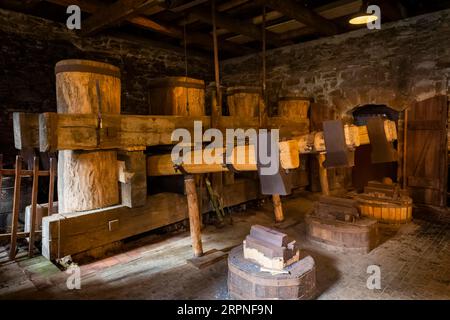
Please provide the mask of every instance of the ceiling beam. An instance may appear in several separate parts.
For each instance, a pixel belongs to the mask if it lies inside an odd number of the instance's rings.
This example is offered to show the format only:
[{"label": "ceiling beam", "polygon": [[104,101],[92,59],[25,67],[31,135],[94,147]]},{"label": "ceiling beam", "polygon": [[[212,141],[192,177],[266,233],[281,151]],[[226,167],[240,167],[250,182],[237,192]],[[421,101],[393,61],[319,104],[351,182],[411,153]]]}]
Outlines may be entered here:
[{"label": "ceiling beam", "polygon": [[[219,12],[223,12],[232,9],[248,2],[250,0],[231,0],[231,1],[223,3],[218,5],[216,9]],[[186,18],[180,19],[182,20],[177,23],[181,26],[193,23],[198,21],[197,17],[191,16]]]},{"label": "ceiling beam", "polygon": [[312,10],[298,3],[293,0],[256,0],[258,2],[284,14],[285,15],[302,23],[306,25],[314,28],[320,33],[326,35],[334,35],[338,33],[338,27],[331,21],[324,18]]},{"label": "ceiling beam", "polygon": [[164,0],[117,0],[116,2],[103,8],[98,10],[83,22],[82,33],[84,35],[91,35],[101,30],[121,22],[130,17],[157,5],[164,3]]},{"label": "ceiling beam", "polygon": [[[125,19],[135,26],[168,36],[173,38],[180,39],[184,39],[184,33],[182,28],[177,27],[170,25],[165,25],[152,20],[144,16],[138,16],[127,17],[129,18]],[[90,13],[96,12],[106,7],[103,3],[95,0],[46,0],[46,1],[63,6],[67,6],[73,4],[78,5],[82,11]],[[209,49],[212,49],[212,37],[206,34],[189,32],[187,35],[187,42],[196,44]],[[221,49],[231,53],[240,55],[254,53],[255,51],[247,47],[234,44],[228,41],[221,41],[219,44]]]},{"label": "ceiling beam", "polygon": [[[228,30],[229,31],[241,34],[249,37],[255,40],[260,41],[262,40],[262,32],[261,28],[251,23],[246,22],[232,17],[226,14],[222,13],[216,13],[216,21],[217,25]],[[189,15],[191,15],[208,24],[212,24],[212,19],[210,11],[203,8],[195,8],[189,11]],[[266,32],[267,42],[277,47],[281,46],[286,45],[286,42],[280,41],[276,34],[270,32]]]}]

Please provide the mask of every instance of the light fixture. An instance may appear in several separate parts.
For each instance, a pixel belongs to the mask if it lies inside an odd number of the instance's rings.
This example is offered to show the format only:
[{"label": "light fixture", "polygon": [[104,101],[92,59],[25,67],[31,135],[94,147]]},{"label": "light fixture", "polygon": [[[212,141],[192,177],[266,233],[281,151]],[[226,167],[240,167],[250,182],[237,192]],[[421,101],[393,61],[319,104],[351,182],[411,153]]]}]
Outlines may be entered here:
[{"label": "light fixture", "polygon": [[366,12],[368,5],[367,1],[363,1],[360,9],[356,14],[352,15],[350,19],[349,18],[349,23],[355,25],[360,25],[369,23],[377,20],[378,16],[374,14],[370,14]]}]

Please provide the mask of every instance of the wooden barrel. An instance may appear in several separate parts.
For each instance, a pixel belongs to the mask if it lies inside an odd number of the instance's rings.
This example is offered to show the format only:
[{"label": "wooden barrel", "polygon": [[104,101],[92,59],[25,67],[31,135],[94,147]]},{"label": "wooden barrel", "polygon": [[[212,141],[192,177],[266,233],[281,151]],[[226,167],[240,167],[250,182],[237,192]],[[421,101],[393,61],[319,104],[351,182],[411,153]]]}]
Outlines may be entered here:
[{"label": "wooden barrel", "polygon": [[368,253],[378,245],[379,239],[378,225],[376,220],[366,218],[358,219],[354,222],[346,222],[337,220],[325,219],[314,214],[312,214],[305,217],[306,229],[306,233],[309,240],[324,245],[327,249],[330,248],[343,252],[362,254]]},{"label": "wooden barrel", "polygon": [[293,96],[284,96],[279,99],[278,104],[278,112],[279,116],[288,118],[293,119],[308,119],[308,113],[310,106],[310,100],[309,98]]},{"label": "wooden barrel", "polygon": [[[73,150],[64,150],[58,152],[58,189],[59,213],[71,212],[88,210],[110,206],[119,203],[119,197],[117,167],[117,152],[112,150],[93,151]],[[83,60],[64,60],[57,63],[55,69],[56,77],[57,113],[86,114],[120,114],[121,85],[119,68],[105,63]]]},{"label": "wooden barrel", "polygon": [[238,86],[236,87],[229,87],[227,90],[227,103],[230,115],[231,116],[254,117],[259,117],[259,107],[262,101],[261,89],[260,87],[242,86]]},{"label": "wooden barrel", "polygon": [[150,101],[149,114],[156,115],[170,115],[193,116],[201,116],[205,114],[205,84],[203,80],[201,80],[185,77],[167,77],[164,78],[152,80],[149,85],[149,95]]},{"label": "wooden barrel", "polygon": [[404,196],[399,200],[395,200],[379,198],[361,194],[354,197],[358,202],[361,214],[368,217],[376,219],[382,223],[399,224],[408,223],[412,218],[412,200],[410,197]]},{"label": "wooden barrel", "polygon": [[301,300],[310,299],[314,297],[316,293],[316,286],[315,263],[311,256],[307,256],[295,263],[285,268],[289,273],[277,274],[273,275],[268,272],[264,272],[260,271],[260,266],[244,258],[242,245],[230,251],[228,258],[228,288],[230,296],[235,299],[268,300],[289,300]]}]

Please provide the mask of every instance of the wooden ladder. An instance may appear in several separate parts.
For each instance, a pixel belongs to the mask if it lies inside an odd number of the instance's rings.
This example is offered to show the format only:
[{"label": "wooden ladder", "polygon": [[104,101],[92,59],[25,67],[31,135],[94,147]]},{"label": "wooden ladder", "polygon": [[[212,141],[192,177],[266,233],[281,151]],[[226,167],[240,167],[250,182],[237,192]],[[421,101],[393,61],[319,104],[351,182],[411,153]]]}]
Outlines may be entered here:
[{"label": "wooden ladder", "polygon": [[[16,156],[15,169],[3,169],[3,157],[0,153],[0,195],[2,188],[2,176],[15,176],[14,185],[13,206],[12,210],[11,233],[0,234],[0,240],[6,239],[10,239],[10,248],[9,257],[11,261],[16,258],[17,239],[29,237],[28,257],[32,257],[34,252],[34,241],[36,233],[41,233],[41,231],[36,229],[36,217],[38,188],[38,178],[44,176],[49,176],[48,214],[51,215],[53,212],[53,203],[54,183],[56,172],[56,159],[50,157],[50,166],[49,170],[39,170],[39,158],[34,156],[33,163],[33,168],[30,170],[22,170],[22,157],[19,155]],[[29,232],[18,232],[18,224],[20,201],[21,177],[32,177],[32,186],[31,209],[29,217]]]}]

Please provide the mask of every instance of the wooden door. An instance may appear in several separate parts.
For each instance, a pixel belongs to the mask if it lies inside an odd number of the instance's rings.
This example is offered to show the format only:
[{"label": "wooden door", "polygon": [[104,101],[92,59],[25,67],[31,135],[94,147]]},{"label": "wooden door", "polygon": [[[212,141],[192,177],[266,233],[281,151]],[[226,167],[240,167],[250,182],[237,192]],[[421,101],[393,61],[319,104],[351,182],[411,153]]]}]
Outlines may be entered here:
[{"label": "wooden door", "polygon": [[442,207],[446,206],[447,182],[447,113],[448,101],[447,96],[438,96],[416,103],[410,108],[407,133],[406,171],[407,183],[411,196],[416,204],[424,204]]}]

